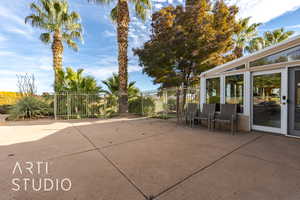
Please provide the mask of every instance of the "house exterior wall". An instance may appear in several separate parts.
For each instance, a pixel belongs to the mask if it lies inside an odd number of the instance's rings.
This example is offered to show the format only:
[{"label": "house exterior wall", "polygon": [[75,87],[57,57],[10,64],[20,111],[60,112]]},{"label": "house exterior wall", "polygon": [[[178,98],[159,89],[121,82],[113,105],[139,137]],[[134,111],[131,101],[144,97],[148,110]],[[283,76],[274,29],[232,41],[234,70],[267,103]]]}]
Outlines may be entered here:
[{"label": "house exterior wall", "polygon": [[[268,48],[262,52],[256,53],[253,55],[247,56],[244,58],[238,59],[217,67],[204,73],[200,75],[200,84],[201,82],[200,91],[200,104],[206,103],[206,80],[212,78],[220,77],[220,86],[221,90],[220,95],[220,104],[225,103],[225,76],[233,75],[244,74],[244,109],[243,113],[238,114],[238,129],[241,131],[251,131],[252,127],[252,74],[262,74],[269,73],[273,71],[277,71],[281,73],[281,97],[286,96],[288,100],[288,68],[293,67],[300,66],[300,60],[294,61],[284,62],[259,66],[253,67],[249,67],[249,63],[253,61],[269,55],[280,52],[293,47],[300,45],[300,35],[294,39],[288,41],[282,44],[277,45],[273,47]],[[286,135],[288,134],[288,112],[287,103],[282,100],[281,109],[281,129],[280,133]],[[227,70],[241,65],[245,63],[245,69],[240,69],[232,71]]]}]

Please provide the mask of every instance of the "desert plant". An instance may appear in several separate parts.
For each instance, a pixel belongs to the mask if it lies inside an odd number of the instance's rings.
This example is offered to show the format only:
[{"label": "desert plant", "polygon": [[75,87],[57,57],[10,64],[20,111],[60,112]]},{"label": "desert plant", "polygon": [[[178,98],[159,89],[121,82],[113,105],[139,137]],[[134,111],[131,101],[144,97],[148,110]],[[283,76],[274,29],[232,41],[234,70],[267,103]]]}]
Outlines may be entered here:
[{"label": "desert plant", "polygon": [[36,94],[37,90],[37,88],[35,82],[35,76],[32,74],[27,74],[27,73],[24,75],[17,75],[17,85],[19,89],[19,93],[23,96],[31,96]]},{"label": "desert plant", "polygon": [[0,105],[0,114],[8,114],[12,106],[13,105]]},{"label": "desert plant", "polygon": [[12,108],[10,112],[10,119],[16,120],[19,119],[31,119],[38,118],[46,116],[48,116],[51,112],[50,106],[41,98],[36,96],[25,96],[16,103]]}]

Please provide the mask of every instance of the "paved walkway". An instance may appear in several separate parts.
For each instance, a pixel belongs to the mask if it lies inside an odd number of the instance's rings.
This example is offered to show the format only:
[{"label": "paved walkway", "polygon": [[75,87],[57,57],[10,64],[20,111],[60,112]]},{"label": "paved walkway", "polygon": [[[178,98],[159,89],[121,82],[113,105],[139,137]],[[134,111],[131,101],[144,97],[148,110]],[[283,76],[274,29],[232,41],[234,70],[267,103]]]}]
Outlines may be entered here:
[{"label": "paved walkway", "polygon": [[[135,120],[120,120],[92,121],[31,122],[13,123],[0,127],[0,200],[8,200],[13,199],[22,200],[26,199],[35,200],[99,200],[144,200],[151,196],[160,200],[234,200],[238,199],[247,200],[300,200],[300,140],[281,136],[258,133],[243,133],[233,136],[229,134],[217,132],[210,133],[204,128],[187,128],[168,121],[151,119]],[[39,180],[43,182],[46,177],[55,181],[51,192],[42,192],[46,184],[41,183],[41,189],[37,192]],[[63,178],[68,178],[72,183],[70,191],[62,191],[61,181],[65,190],[69,185],[67,181],[63,182]],[[39,171],[36,162],[30,169],[30,162],[43,161]],[[21,167],[16,169],[16,162]]]}]

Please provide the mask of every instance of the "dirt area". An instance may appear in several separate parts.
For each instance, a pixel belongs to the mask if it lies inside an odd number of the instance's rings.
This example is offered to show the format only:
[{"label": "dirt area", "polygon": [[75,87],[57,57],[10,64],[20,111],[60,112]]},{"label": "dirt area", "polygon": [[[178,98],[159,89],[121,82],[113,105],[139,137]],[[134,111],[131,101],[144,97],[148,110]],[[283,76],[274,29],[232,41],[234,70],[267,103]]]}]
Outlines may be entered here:
[{"label": "dirt area", "polygon": [[158,200],[253,200],[300,200],[300,140],[281,136],[262,133],[240,133],[234,136],[226,132],[210,132],[204,127],[191,128],[181,125],[177,125],[174,121],[168,120],[137,118],[120,118],[111,120],[59,121],[40,121],[12,122],[0,127],[0,200],[128,200],[142,200],[147,199],[151,196]]}]

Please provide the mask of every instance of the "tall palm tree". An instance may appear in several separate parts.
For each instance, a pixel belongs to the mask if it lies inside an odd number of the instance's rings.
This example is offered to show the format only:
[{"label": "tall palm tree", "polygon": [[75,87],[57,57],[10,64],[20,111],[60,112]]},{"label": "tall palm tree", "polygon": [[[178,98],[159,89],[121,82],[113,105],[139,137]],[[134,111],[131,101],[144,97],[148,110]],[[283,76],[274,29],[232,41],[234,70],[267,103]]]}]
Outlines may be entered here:
[{"label": "tall palm tree", "polygon": [[53,64],[54,74],[55,76],[54,89],[57,82],[57,76],[58,70],[62,70],[62,60],[64,47],[63,46],[63,42],[67,43],[67,45],[77,52],[78,48],[76,41],[74,40],[82,40],[82,26],[80,23],[80,15],[76,12],[70,12],[68,2],[64,0],[38,0],[38,3],[31,3],[30,7],[33,13],[25,18],[25,23],[31,23],[31,27],[36,27],[46,31],[40,35],[40,40],[47,44],[52,44]]},{"label": "tall palm tree", "polygon": [[103,4],[108,4],[116,1],[116,6],[112,9],[111,13],[111,17],[117,24],[117,30],[118,52],[119,74],[119,79],[120,83],[118,92],[119,102],[119,114],[128,113],[128,93],[127,89],[128,75],[128,59],[127,55],[128,47],[128,37],[130,17],[129,12],[129,7],[128,3],[132,3],[134,6],[136,15],[141,19],[144,20],[146,19],[147,12],[151,7],[151,0],[87,0],[90,2],[95,2]]},{"label": "tall palm tree", "polygon": [[294,34],[294,31],[285,31],[284,28],[280,28],[272,31],[266,31],[263,35],[262,37],[258,37],[254,38],[251,40],[246,48],[247,51],[251,53],[262,49],[267,47],[278,43],[283,41],[287,39],[292,35]]},{"label": "tall palm tree", "polygon": [[257,29],[261,24],[262,23],[254,23],[250,25],[249,26],[250,17],[242,19],[240,19],[238,23],[240,27],[239,31],[235,34],[234,38],[235,44],[234,53],[237,58],[242,57],[244,54],[245,48],[250,41],[258,34]]}]

